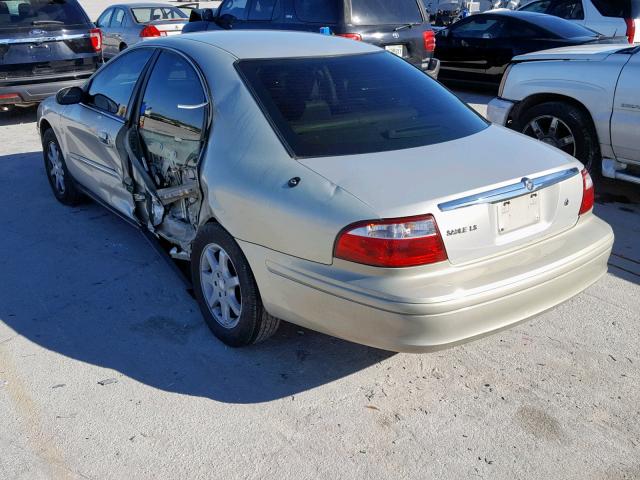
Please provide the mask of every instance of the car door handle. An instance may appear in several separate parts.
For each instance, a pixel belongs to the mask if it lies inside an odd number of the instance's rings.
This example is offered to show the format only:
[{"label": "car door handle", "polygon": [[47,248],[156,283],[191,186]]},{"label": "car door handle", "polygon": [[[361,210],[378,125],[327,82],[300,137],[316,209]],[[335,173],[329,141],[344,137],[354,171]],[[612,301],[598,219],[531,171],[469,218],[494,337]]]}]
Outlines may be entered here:
[{"label": "car door handle", "polygon": [[97,135],[100,142],[106,145],[111,146],[110,137],[108,133],[103,131],[99,131]]}]

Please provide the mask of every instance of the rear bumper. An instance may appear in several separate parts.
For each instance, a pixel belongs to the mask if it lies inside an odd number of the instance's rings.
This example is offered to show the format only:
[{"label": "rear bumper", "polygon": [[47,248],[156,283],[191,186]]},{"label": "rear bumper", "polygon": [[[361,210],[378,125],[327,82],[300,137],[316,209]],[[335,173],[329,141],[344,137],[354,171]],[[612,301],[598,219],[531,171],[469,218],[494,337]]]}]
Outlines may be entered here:
[{"label": "rear bumper", "polygon": [[571,230],[522,250],[465,266],[453,266],[448,263],[410,269],[387,270],[358,266],[336,260],[332,266],[321,265],[287,256],[249,243],[239,242],[253,269],[266,309],[273,315],[297,324],[352,341],[392,351],[418,352],[438,349],[464,342],[511,326],[541,313],[567,300],[584,290],[605,274],[613,242],[613,233],[609,225],[593,215],[585,215]]},{"label": "rear bumper", "polygon": [[21,82],[17,85],[7,85],[0,82],[0,105],[10,105],[31,104],[38,103],[48,97],[56,94],[60,89],[75,86],[82,86],[87,80],[90,74],[84,74],[77,76],[80,78],[74,78],[56,81],[48,81],[44,82],[34,79],[34,83],[27,83]]}]

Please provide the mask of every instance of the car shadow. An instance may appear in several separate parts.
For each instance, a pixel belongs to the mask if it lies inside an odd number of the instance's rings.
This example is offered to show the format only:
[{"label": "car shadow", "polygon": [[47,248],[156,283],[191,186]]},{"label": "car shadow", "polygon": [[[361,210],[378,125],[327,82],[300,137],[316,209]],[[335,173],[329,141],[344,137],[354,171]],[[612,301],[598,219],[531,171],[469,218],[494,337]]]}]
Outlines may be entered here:
[{"label": "car shadow", "polygon": [[10,111],[6,112],[0,112],[0,126],[18,125],[16,124],[35,122],[37,114],[37,109],[36,105],[31,107],[21,108],[15,108]]},{"label": "car shadow", "polygon": [[609,272],[614,275],[627,281],[640,285],[640,248],[638,240],[640,236],[640,190],[637,185],[625,182],[604,178],[596,178],[595,182],[596,198],[595,213],[609,223],[614,230],[615,240],[612,254],[609,260]]},{"label": "car shadow", "polygon": [[43,170],[41,152],[0,156],[0,175],[5,181],[0,193],[0,223],[3,227],[0,249],[5,254],[0,257],[0,320],[17,334],[46,349],[76,360],[109,369],[90,378],[52,378],[52,383],[93,383],[113,378],[122,382],[132,380],[166,391],[235,403],[257,403],[288,397],[340,379],[389,358],[394,354],[350,343],[285,323],[268,342],[245,349],[233,349],[225,346],[210,333],[203,321],[197,305],[178,276],[136,230],[98,205],[89,202],[73,208],[61,205],[53,197]]}]

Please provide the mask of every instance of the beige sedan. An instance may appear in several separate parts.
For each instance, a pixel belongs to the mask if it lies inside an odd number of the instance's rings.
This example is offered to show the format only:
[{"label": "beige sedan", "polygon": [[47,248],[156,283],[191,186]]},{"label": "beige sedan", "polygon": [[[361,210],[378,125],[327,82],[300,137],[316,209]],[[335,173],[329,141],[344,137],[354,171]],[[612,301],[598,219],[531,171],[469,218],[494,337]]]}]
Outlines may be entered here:
[{"label": "beige sedan", "polygon": [[581,163],[564,152],[485,121],[434,80],[392,54],[365,43],[308,33],[235,31],[193,34],[148,41],[133,47],[108,63],[82,88],[67,89],[40,105],[38,123],[43,141],[45,169],[56,199],[72,205],[89,195],[158,241],[179,262],[189,262],[196,296],[206,322],[216,336],[229,345],[240,346],[262,341],[274,333],[281,319],[353,341],[395,351],[424,351],[461,342],[507,327],[553,307],[584,290],[605,274],[613,240],[612,229],[592,213],[594,194],[591,179]]}]

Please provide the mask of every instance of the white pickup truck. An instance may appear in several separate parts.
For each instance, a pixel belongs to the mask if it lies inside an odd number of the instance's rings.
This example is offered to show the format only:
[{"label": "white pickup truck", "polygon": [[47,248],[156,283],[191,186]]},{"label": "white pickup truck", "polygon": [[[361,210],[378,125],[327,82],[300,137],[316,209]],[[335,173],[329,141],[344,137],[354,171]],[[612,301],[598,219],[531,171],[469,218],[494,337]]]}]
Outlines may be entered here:
[{"label": "white pickup truck", "polygon": [[487,115],[490,121],[509,127],[557,147],[581,160],[593,173],[640,184],[640,46],[619,45],[589,45],[542,51],[515,57],[505,74],[497,98],[489,103]]}]

